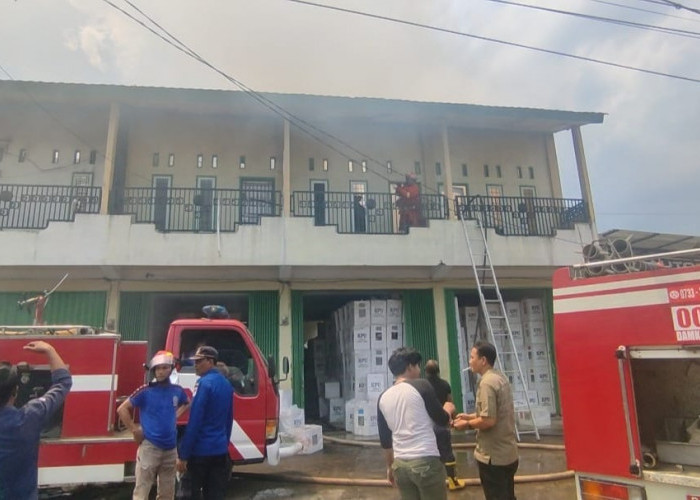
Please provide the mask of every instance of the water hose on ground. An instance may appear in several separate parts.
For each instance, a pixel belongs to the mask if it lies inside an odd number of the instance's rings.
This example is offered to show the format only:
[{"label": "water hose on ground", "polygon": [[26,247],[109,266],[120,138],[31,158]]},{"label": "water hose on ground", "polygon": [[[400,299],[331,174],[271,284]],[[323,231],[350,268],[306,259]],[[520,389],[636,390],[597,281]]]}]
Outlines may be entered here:
[{"label": "water hose on ground", "polygon": [[[381,445],[376,441],[371,441],[351,440],[323,435],[324,442],[354,446],[367,447],[378,447]],[[556,451],[564,451],[565,447],[563,445],[553,444],[531,443],[518,443],[518,448],[529,449],[536,449]],[[475,443],[452,443],[452,449],[467,449],[475,447]]]}]

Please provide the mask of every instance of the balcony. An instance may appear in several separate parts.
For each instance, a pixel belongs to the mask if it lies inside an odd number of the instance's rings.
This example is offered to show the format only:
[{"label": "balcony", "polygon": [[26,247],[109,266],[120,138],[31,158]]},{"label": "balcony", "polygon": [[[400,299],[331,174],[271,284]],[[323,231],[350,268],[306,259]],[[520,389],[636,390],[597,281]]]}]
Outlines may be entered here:
[{"label": "balcony", "polygon": [[458,196],[455,200],[456,212],[461,219],[479,219],[485,228],[493,228],[497,234],[505,236],[554,236],[558,230],[574,229],[574,224],[590,222],[587,208],[584,201],[579,199],[569,199],[518,197]]},{"label": "balcony", "polygon": [[[294,191],[291,198],[291,212],[294,217],[305,217],[312,218],[315,226],[335,226],[338,233],[345,234],[351,233],[364,234],[397,234],[406,233],[406,227],[402,227],[402,211],[397,204],[398,196],[390,193],[311,192]],[[427,227],[430,220],[443,220],[448,218],[449,214],[447,198],[442,195],[420,195],[419,202],[405,212],[413,212],[414,220],[413,227]]]},{"label": "balcony", "polygon": [[277,217],[281,216],[282,198],[281,192],[265,190],[209,189],[197,188],[126,188],[122,191],[114,193],[111,214],[130,214],[134,216],[134,223],[153,223],[159,232],[235,232],[239,225],[259,225],[261,217],[268,216]]},{"label": "balcony", "polygon": [[48,185],[30,185],[0,184],[0,229],[45,229],[51,221],[74,221],[76,213],[82,213],[95,214],[99,213],[101,201],[101,188],[95,187]]}]

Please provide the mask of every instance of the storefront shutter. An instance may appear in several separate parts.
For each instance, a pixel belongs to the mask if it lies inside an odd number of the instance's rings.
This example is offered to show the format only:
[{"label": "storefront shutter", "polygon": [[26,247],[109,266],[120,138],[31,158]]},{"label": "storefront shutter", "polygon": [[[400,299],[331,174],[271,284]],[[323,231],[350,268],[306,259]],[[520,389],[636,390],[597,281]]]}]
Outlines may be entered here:
[{"label": "storefront shutter", "polygon": [[254,292],[250,292],[248,298],[248,327],[261,351],[266,356],[274,356],[279,371],[280,366],[279,353],[279,293],[276,291],[258,291]]},{"label": "storefront shutter", "polygon": [[292,322],[292,359],[291,361],[293,397],[293,402],[300,408],[304,408],[304,329],[303,306],[303,292],[293,290],[291,294]]},{"label": "storefront shutter", "polygon": [[437,359],[437,346],[436,337],[435,314],[432,289],[426,290],[408,290],[403,293],[403,304],[405,331],[405,344],[414,348],[420,352],[424,361],[428,359]]},{"label": "storefront shutter", "polygon": [[[88,292],[56,292],[50,295],[44,311],[44,324],[63,324],[86,325],[98,328],[104,328],[106,309],[106,292],[100,291],[92,291]],[[39,292],[12,292],[0,293],[0,324],[9,325],[32,325],[34,317],[34,307],[30,306],[19,309],[18,301],[36,296]]]},{"label": "storefront shutter", "polygon": [[148,340],[148,327],[153,294],[146,292],[122,292],[120,295],[119,320],[118,332],[122,335],[122,340]]}]

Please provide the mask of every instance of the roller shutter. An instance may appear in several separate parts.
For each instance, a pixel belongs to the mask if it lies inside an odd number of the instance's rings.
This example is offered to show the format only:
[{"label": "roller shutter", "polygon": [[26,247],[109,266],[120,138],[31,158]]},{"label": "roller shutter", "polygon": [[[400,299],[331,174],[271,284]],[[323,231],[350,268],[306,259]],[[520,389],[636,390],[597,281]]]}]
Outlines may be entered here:
[{"label": "roller shutter", "polygon": [[403,302],[405,337],[405,344],[414,348],[420,352],[424,360],[431,359],[437,359],[437,348],[435,318],[435,314],[432,289],[426,290],[408,290],[403,293]]}]

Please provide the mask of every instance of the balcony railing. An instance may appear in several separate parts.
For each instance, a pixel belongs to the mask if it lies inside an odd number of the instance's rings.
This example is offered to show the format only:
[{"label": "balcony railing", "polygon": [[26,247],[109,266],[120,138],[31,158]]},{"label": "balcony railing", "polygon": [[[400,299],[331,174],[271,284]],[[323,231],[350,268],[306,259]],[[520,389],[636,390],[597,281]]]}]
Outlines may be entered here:
[{"label": "balcony railing", "polygon": [[480,219],[485,227],[495,229],[496,233],[506,236],[553,236],[558,229],[573,229],[575,223],[586,223],[590,221],[585,201],[578,199],[536,198],[526,197],[458,196],[455,200],[456,210],[459,217],[463,219]]},{"label": "balcony railing", "polygon": [[50,221],[73,221],[76,213],[99,213],[101,201],[101,187],[88,187],[49,185],[32,185],[0,184],[0,229],[43,229],[47,227]]},{"label": "balcony railing", "polygon": [[[402,211],[397,205],[397,196],[390,193],[359,193],[315,191],[317,192],[295,191],[292,195],[291,213],[297,217],[312,217],[316,226],[336,226],[339,233],[393,234],[407,232],[401,227]],[[428,225],[429,220],[440,220],[448,218],[448,205],[446,197],[442,195],[421,195],[419,203],[413,208],[412,227],[424,227]]]},{"label": "balcony railing", "polygon": [[281,216],[281,192],[269,190],[253,190],[190,188],[127,188],[114,194],[113,212],[121,214],[133,214],[137,223],[153,223],[158,231],[166,232],[234,232],[240,224],[257,225],[263,216]]}]

